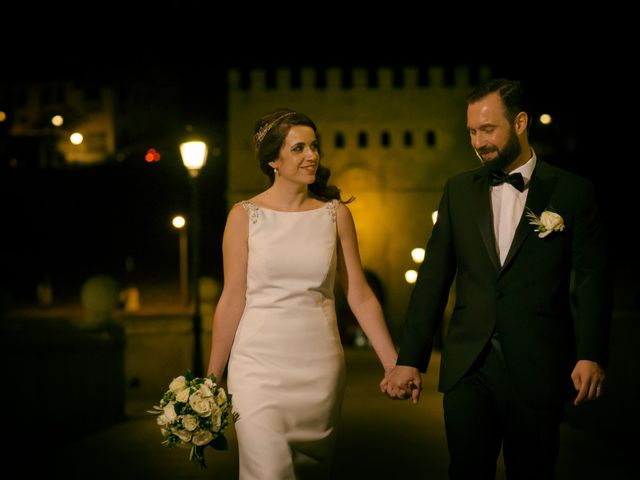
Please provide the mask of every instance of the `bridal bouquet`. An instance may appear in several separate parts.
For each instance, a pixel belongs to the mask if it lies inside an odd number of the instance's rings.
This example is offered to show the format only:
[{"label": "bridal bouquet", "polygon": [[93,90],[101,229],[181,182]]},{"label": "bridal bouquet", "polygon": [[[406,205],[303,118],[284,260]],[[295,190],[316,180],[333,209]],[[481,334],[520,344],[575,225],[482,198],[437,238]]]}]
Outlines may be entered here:
[{"label": "bridal bouquet", "polygon": [[207,445],[218,450],[226,450],[228,446],[224,433],[230,423],[229,416],[237,420],[237,414],[232,411],[232,396],[227,394],[221,386],[217,385],[215,377],[211,376],[202,378],[193,376],[192,372],[188,372],[183,376],[174,377],[158,405],[147,412],[158,415],[157,421],[164,439],[162,446],[173,447],[191,448],[189,458],[201,467],[206,468],[204,450]]}]

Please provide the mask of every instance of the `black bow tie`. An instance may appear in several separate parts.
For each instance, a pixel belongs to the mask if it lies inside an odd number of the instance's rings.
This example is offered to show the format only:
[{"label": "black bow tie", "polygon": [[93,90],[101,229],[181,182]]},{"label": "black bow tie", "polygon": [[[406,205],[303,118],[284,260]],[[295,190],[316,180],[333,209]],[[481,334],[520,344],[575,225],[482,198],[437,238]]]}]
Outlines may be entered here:
[{"label": "black bow tie", "polygon": [[502,171],[492,171],[489,176],[489,182],[491,186],[496,186],[500,185],[504,183],[508,183],[521,192],[524,190],[524,180],[521,174],[519,173],[508,174]]}]

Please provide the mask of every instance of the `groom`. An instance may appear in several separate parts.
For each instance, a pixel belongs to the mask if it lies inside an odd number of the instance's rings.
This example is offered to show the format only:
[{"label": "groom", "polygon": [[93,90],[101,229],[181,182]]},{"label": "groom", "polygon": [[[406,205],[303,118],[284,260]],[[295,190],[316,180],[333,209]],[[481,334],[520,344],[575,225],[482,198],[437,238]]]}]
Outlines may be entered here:
[{"label": "groom", "polygon": [[604,239],[592,185],[586,180],[551,165],[536,156],[528,141],[529,118],[524,106],[521,82],[495,78],[476,88],[467,98],[467,126],[473,148],[484,166],[450,179],[446,184],[424,262],[412,294],[396,367],[381,381],[381,390],[391,397],[418,400],[421,388],[421,373],[427,370],[435,334],[441,323],[452,280],[456,279],[456,303],[442,351],[439,388],[444,394],[444,416],[450,460],[449,473],[450,479],[494,479],[501,447],[508,478],[553,479],[564,403],[570,397],[577,404],[600,397],[605,379],[603,368],[607,360],[610,310]]}]

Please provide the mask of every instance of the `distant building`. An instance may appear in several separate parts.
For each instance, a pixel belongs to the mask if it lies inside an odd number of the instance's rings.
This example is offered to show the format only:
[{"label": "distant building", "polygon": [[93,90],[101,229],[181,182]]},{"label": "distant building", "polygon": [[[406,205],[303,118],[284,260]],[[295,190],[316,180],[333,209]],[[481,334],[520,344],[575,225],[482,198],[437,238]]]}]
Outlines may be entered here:
[{"label": "distant building", "polygon": [[[12,115],[10,119],[9,135],[19,144],[37,146],[38,152],[33,152],[17,148],[11,160],[19,165],[26,163],[36,163],[40,167],[54,167],[72,164],[84,165],[102,162],[115,154],[114,103],[114,88],[98,86],[81,87],[70,81],[50,81],[21,85],[12,87]],[[83,138],[81,143],[75,144],[70,141],[70,136],[74,133],[80,133]],[[54,116],[58,116],[63,121],[57,127],[52,121]]]},{"label": "distant building", "polygon": [[[0,95],[7,105],[5,135],[11,145],[0,152],[3,161],[14,167],[26,166],[43,168],[90,165],[114,161],[122,162],[132,158],[136,161],[143,162],[145,153],[150,148],[175,155],[177,151],[176,133],[181,129],[175,126],[176,119],[181,119],[181,87],[177,82],[159,80],[152,81],[126,79],[121,82],[111,80],[103,84],[95,81],[87,83],[71,81],[37,81],[6,86]],[[74,132],[82,135],[82,143],[75,144],[69,139]],[[63,123],[54,124],[54,115]]]},{"label": "distant building", "polygon": [[325,69],[233,70],[229,72],[228,206],[254,195],[267,186],[267,179],[256,164],[252,135],[254,123],[262,114],[280,107],[288,107],[308,114],[318,126],[323,152],[323,163],[333,171],[330,182],[340,186],[345,198],[353,195],[357,199],[349,206],[355,218],[363,266],[379,278],[385,293],[385,311],[392,329],[402,324],[412,286],[404,280],[405,271],[418,268],[411,258],[411,249],[424,246],[432,230],[431,212],[436,211],[446,178],[477,166],[478,162],[470,146],[466,125],[466,96],[474,84],[491,76],[488,67],[470,71],[465,67],[450,69],[433,67],[394,69],[389,68],[344,70],[337,68]]}]

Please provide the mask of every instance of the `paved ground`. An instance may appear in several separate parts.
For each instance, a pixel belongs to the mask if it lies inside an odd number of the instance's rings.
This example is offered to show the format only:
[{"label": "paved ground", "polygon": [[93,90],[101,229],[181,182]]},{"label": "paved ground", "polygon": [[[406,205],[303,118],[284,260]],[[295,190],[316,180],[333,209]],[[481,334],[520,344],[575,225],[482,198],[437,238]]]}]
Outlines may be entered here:
[{"label": "paved ground", "polygon": [[[425,392],[419,405],[413,405],[408,402],[390,401],[376,390],[380,375],[373,351],[348,349],[346,353],[349,379],[335,459],[335,480],[412,478],[421,479],[446,479],[447,457],[440,395],[436,390],[436,375],[439,358],[435,355],[429,374],[425,376]],[[206,452],[207,470],[202,470],[188,460],[188,450],[169,449],[160,445],[162,439],[154,417],[145,411],[159,400],[132,395],[127,402],[127,417],[123,422],[59,446],[54,438],[40,438],[34,431],[34,443],[22,452],[31,456],[26,462],[13,462],[23,476],[31,476],[38,473],[47,478],[86,479],[237,479],[237,450],[233,428],[228,433],[231,449],[223,452],[210,449]],[[558,480],[613,479],[617,480],[638,479],[638,469],[631,461],[631,455],[637,456],[640,450],[627,440],[589,430],[575,428],[563,423],[558,473]],[[500,465],[498,480],[504,479],[504,473]],[[10,440],[10,432],[5,432],[5,442]]]}]

